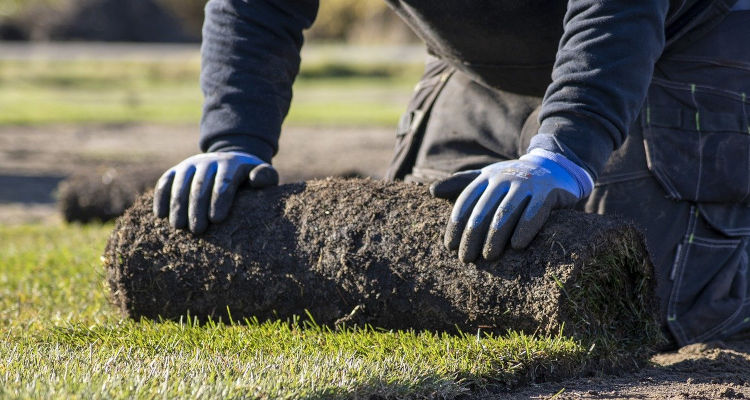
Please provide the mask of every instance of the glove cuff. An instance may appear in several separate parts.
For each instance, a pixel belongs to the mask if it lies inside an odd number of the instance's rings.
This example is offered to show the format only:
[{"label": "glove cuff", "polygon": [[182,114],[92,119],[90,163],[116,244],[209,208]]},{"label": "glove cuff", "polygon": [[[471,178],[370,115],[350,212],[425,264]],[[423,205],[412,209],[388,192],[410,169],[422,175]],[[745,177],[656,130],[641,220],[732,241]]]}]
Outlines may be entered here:
[{"label": "glove cuff", "polygon": [[225,135],[211,144],[204,152],[239,152],[253,155],[267,163],[271,164],[272,158],[274,154],[274,150],[265,140],[249,136],[239,135]]},{"label": "glove cuff", "polygon": [[554,162],[566,171],[575,179],[578,184],[580,192],[580,198],[585,198],[593,191],[594,182],[590,174],[584,169],[564,156],[560,154],[540,148],[534,148],[528,153],[520,158],[522,160],[527,156],[535,156]]}]

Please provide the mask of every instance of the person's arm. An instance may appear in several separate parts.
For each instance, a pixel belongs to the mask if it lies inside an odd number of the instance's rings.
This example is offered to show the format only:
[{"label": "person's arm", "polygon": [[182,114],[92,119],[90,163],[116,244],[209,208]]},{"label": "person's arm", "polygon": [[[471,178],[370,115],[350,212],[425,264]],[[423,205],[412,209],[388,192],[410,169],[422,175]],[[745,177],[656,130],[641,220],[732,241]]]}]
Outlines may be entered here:
[{"label": "person's arm", "polygon": [[656,62],[664,51],[665,37],[665,23],[669,6],[669,0],[570,0],[564,24],[565,28],[552,75],[553,81],[548,88],[540,114],[541,126],[539,133],[533,138],[529,150],[540,148],[563,155],[585,169],[595,179],[613,151],[621,145],[643,104]]},{"label": "person's arm", "polygon": [[155,187],[153,209],[158,218],[169,218],[170,225],[177,229],[188,229],[194,233],[203,233],[211,223],[221,222],[227,217],[239,186],[248,181],[250,187],[259,188],[276,185],[279,176],[269,163],[277,150],[281,126],[290,106],[293,83],[299,69],[303,30],[310,26],[317,14],[319,0],[210,0],[206,7],[206,16],[203,33],[201,84],[205,98],[201,129],[200,148],[205,152],[188,158],[164,173]]},{"label": "person's arm", "polygon": [[451,198],[458,196],[447,226],[444,242],[448,249],[457,251],[464,262],[474,261],[480,254],[487,260],[498,259],[508,242],[515,249],[525,248],[537,234],[553,209],[571,207],[590,194],[595,179],[614,149],[621,145],[645,98],[655,64],[664,49],[665,21],[669,6],[669,0],[569,0],[564,25],[565,31],[560,44],[553,73],[553,83],[548,87],[540,117],[542,123],[539,132],[532,140],[528,153],[517,160],[498,162],[480,170],[463,172],[433,185],[430,190],[436,197]]},{"label": "person's arm", "polygon": [[269,163],[276,152],[282,123],[288,112],[292,96],[292,85],[300,66],[300,51],[303,41],[303,30],[309,27],[315,19],[318,8],[318,0],[210,0],[207,5],[203,33],[201,85],[205,98],[201,130],[200,146],[203,151],[238,151],[251,153]]}]

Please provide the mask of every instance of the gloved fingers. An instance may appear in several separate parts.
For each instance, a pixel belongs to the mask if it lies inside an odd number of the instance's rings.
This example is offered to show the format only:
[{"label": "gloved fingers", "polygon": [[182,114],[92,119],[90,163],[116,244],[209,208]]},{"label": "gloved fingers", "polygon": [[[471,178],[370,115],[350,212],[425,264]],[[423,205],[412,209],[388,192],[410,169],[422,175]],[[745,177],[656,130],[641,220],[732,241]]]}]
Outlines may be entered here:
[{"label": "gloved fingers", "polygon": [[229,214],[236,193],[238,188],[248,177],[249,170],[252,166],[245,165],[241,168],[233,167],[225,163],[219,163],[218,166],[212,191],[211,201],[209,211],[209,219],[211,223],[219,223],[226,219]]},{"label": "gloved fingers", "polygon": [[538,233],[550,215],[554,200],[546,195],[541,198],[533,197],[518,221],[514,232],[511,238],[511,247],[518,250],[526,248]]},{"label": "gloved fingers", "polygon": [[476,179],[464,189],[454,204],[450,218],[446,228],[444,239],[444,244],[448,250],[455,250],[459,248],[460,243],[463,231],[472,210],[489,183],[483,179]]},{"label": "gloved fingers", "polygon": [[176,229],[183,229],[188,227],[188,213],[191,183],[195,172],[195,166],[191,165],[185,168],[177,169],[175,175],[171,188],[170,209],[169,220],[172,227]]},{"label": "gloved fingers", "polygon": [[267,163],[263,163],[253,168],[249,174],[249,184],[251,188],[260,189],[275,186],[277,186],[279,182],[279,176],[277,170]]},{"label": "gloved fingers", "polygon": [[507,194],[496,210],[484,243],[483,256],[487,261],[496,261],[502,255],[511,236],[529,201],[529,197],[525,191],[521,191],[518,186],[512,186]]},{"label": "gloved fingers", "polygon": [[507,181],[502,183],[493,185],[491,184],[486,188],[474,207],[463,231],[458,254],[461,261],[465,263],[471,262],[477,259],[481,252],[487,236],[489,227],[498,206],[506,195],[510,185]]},{"label": "gloved fingers", "polygon": [[547,195],[533,198],[518,222],[516,229],[511,239],[511,246],[515,249],[522,249],[528,246],[541,229],[549,217],[552,210],[558,208],[576,204],[579,198],[566,190],[556,189]]},{"label": "gloved fingers", "polygon": [[478,177],[481,171],[477,170],[473,170],[471,171],[465,171],[456,173],[451,176],[433,183],[430,187],[430,192],[433,197],[451,200],[455,200],[461,193],[472,181]]},{"label": "gloved fingers", "polygon": [[169,216],[170,206],[171,190],[175,174],[174,169],[170,169],[162,175],[155,186],[153,201],[153,209],[154,215],[158,218],[165,218]]},{"label": "gloved fingers", "polygon": [[209,210],[217,167],[216,163],[202,164],[197,166],[192,182],[190,190],[190,196],[188,212],[188,223],[190,231],[196,234],[202,233],[208,228],[209,222]]}]

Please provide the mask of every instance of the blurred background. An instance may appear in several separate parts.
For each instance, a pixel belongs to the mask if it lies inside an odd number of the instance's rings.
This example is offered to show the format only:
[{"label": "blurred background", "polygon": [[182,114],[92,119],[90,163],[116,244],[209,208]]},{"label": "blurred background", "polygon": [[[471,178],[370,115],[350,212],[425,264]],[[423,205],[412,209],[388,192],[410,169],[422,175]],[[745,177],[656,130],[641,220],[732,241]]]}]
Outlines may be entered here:
[{"label": "blurred background", "polygon": [[[90,202],[102,199],[114,191],[133,192],[135,187],[150,187],[156,171],[162,171],[196,152],[202,97],[198,83],[200,68],[200,37],[205,0],[0,0],[0,224],[49,223],[69,218],[59,201],[79,189],[90,193],[74,193],[79,202],[88,195]],[[302,70],[295,85],[293,104],[282,134],[280,151],[274,162],[286,182],[329,176],[383,176],[394,143],[394,128],[420,75],[424,56],[423,46],[381,0],[322,0],[318,20],[306,34]],[[64,183],[74,177],[88,189],[66,187]],[[141,180],[137,185],[117,182]],[[119,203],[130,201],[120,194]]]},{"label": "blurred background", "polygon": [[[49,41],[68,40],[142,42],[199,42],[206,0],[130,0],[126,1],[108,0],[0,0],[0,38],[4,40],[45,40]],[[415,38],[381,0],[322,0],[318,19],[315,25],[308,33],[308,39],[344,42],[373,43],[393,43],[414,42]]]}]

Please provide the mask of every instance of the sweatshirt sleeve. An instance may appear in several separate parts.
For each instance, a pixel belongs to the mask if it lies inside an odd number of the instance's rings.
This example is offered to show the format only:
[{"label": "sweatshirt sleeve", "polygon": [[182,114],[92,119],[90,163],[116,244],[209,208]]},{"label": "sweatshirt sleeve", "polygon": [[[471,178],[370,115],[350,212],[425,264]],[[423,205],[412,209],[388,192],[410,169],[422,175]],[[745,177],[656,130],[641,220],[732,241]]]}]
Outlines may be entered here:
[{"label": "sweatshirt sleeve", "polygon": [[561,154],[583,167],[596,178],[613,151],[622,144],[644,101],[656,62],[663,52],[665,43],[665,22],[669,8],[669,0],[569,0],[564,25],[564,33],[560,43],[552,76],[553,81],[546,92],[540,115],[541,128],[532,140],[529,150],[539,148]]},{"label": "sweatshirt sleeve", "polygon": [[203,32],[201,86],[204,98],[200,145],[202,151],[241,151],[251,153],[268,162],[276,152],[282,123],[288,112],[292,96],[292,85],[299,70],[301,48],[303,41],[303,30],[309,27],[316,18],[319,0],[212,0],[207,3]]}]

